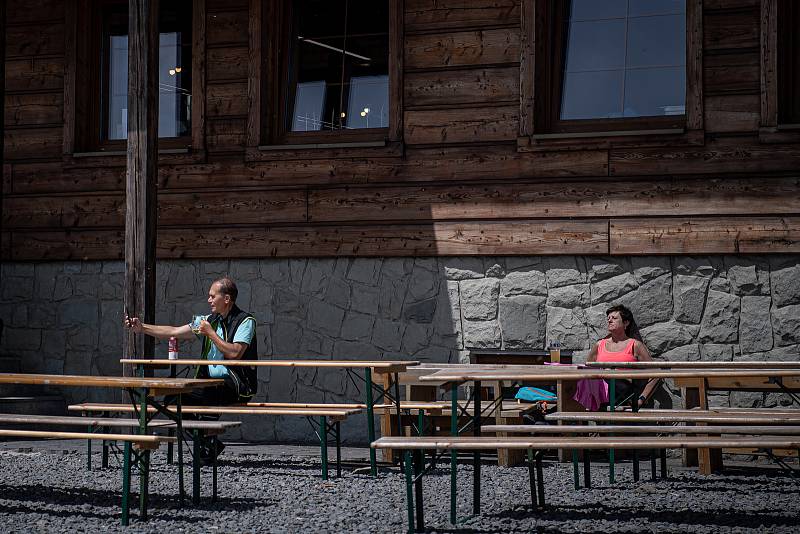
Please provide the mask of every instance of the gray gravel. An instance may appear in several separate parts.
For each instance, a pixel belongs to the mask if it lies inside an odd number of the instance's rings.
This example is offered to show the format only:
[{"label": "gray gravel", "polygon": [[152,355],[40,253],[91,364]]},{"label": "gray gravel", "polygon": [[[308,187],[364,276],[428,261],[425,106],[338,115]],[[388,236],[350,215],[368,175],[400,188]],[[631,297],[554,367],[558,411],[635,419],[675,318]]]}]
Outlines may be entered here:
[{"label": "gray gravel", "polygon": [[[204,469],[205,496],[201,505],[178,507],[176,466],[166,465],[164,452],[155,454],[152,468],[150,519],[142,524],[133,510],[131,528],[119,527],[121,473],[112,459],[112,467],[86,472],[84,455],[79,445],[61,449],[51,446],[16,446],[6,443],[0,449],[0,532],[63,532],[78,531],[175,532],[404,532],[406,524],[405,486],[402,476],[395,470],[384,470],[377,479],[355,473],[350,465],[342,478],[322,482],[314,448],[230,446],[222,457],[219,482],[220,501],[210,504],[211,469]],[[520,532],[543,531],[574,532],[797,532],[800,528],[800,483],[769,467],[730,470],[725,476],[702,477],[671,462],[669,481],[650,481],[647,463],[642,463],[644,480],[633,483],[629,464],[617,465],[617,484],[609,486],[604,465],[594,465],[592,490],[573,491],[571,465],[545,462],[545,472],[548,510],[537,515],[530,510],[526,468],[501,468],[486,463],[483,467],[483,516],[467,518],[471,510],[471,465],[459,465],[459,513],[463,520],[454,530],[449,523],[449,469],[442,468],[425,477],[425,509],[427,528],[432,532]],[[348,450],[349,457],[364,458],[366,450]],[[95,465],[100,466],[100,455],[94,454]],[[187,469],[187,490],[192,487]]]}]

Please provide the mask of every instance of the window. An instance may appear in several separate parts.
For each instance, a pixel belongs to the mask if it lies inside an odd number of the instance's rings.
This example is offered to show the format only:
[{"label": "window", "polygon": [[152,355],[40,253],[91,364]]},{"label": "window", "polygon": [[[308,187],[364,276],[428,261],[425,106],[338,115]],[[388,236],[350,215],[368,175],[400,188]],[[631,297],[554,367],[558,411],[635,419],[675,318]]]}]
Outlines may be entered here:
[{"label": "window", "polygon": [[781,0],[778,5],[777,21],[778,25],[777,31],[778,55],[777,61],[778,91],[778,124],[790,125],[800,125],[800,4],[794,0]]},{"label": "window", "polygon": [[527,9],[523,9],[523,31],[535,34],[522,41],[522,119],[531,123],[521,126],[523,135],[537,134],[598,133],[681,130],[698,124],[698,105],[688,113],[692,103],[701,102],[701,65],[687,65],[687,46],[699,49],[699,14],[694,0],[672,0],[574,0],[558,2],[543,0],[527,0]]},{"label": "window", "polygon": [[[191,123],[191,107],[192,67],[191,63],[192,33],[191,1],[160,2],[159,25],[159,65],[158,72],[159,108],[158,127],[159,137],[181,137],[190,135]],[[100,141],[127,139],[128,75],[128,13],[126,4],[110,4],[105,7],[101,22],[102,26],[100,47],[101,53],[101,119],[99,134]]]},{"label": "window", "polygon": [[[128,101],[128,3],[124,0],[77,0],[67,3],[66,67],[64,90],[65,113],[64,128],[64,154],[85,155],[99,152],[118,154],[124,149],[127,137]],[[159,106],[158,127],[160,149],[171,149],[176,153],[191,148],[194,155],[189,158],[194,161],[203,157],[204,135],[202,122],[204,99],[192,100],[192,94],[204,94],[204,40],[205,0],[172,0],[160,2],[159,21],[159,55],[158,78]]]},{"label": "window", "polygon": [[400,75],[401,28],[400,0],[295,0],[291,2],[260,2],[258,9],[261,28],[251,30],[251,47],[264,49],[256,69],[251,69],[251,81],[257,90],[251,92],[251,118],[248,128],[248,145],[269,148],[291,145],[367,144],[371,146],[399,139]]}]

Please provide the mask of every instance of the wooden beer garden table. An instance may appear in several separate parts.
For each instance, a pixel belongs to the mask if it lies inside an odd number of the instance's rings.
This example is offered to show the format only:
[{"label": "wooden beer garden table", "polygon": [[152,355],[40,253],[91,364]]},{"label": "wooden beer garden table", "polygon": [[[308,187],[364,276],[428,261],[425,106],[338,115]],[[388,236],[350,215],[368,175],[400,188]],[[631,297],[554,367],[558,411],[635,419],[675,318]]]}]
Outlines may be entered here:
[{"label": "wooden beer garden table", "polygon": [[[468,382],[474,383],[472,401],[479,407],[481,382],[488,381],[500,382],[505,381],[548,384],[556,383],[559,412],[571,401],[572,393],[578,381],[584,379],[603,379],[609,381],[610,409],[615,408],[614,383],[616,379],[637,380],[646,380],[654,378],[668,378],[704,383],[720,379],[746,381],[750,380],[788,382],[800,385],[800,368],[784,369],[759,369],[745,368],[727,369],[723,368],[699,369],[608,369],[566,365],[540,366],[505,366],[494,369],[486,365],[473,369],[466,367],[442,370],[418,378],[422,382],[451,382],[451,431],[454,436],[458,435],[457,417],[458,405],[458,385]],[[480,514],[480,452],[476,450],[473,454],[473,513]],[[451,511],[455,510],[456,496],[456,451],[451,451]],[[472,427],[474,437],[481,436],[481,412],[476,409],[473,416]],[[610,454],[610,465],[614,458]],[[576,411],[584,411],[583,407]]]},{"label": "wooden beer garden table", "polygon": [[[237,360],[175,359],[121,359],[120,363],[137,365],[142,371],[144,366],[159,367],[179,365],[191,366],[196,365],[215,365],[257,367],[310,368],[333,368],[344,369],[351,376],[356,376],[365,382],[365,401],[367,413],[368,435],[371,444],[375,439],[374,415],[375,401],[373,390],[377,391],[378,399],[386,399],[395,404],[398,417],[398,426],[400,422],[400,410],[399,373],[405,372],[408,367],[419,365],[419,361],[381,360],[335,360],[313,359]],[[377,461],[375,448],[370,447],[370,469],[373,476],[377,476]],[[375,385],[372,374],[383,375],[383,385]],[[363,379],[352,371],[363,369]]]},{"label": "wooden beer garden table", "polygon": [[[148,407],[153,407],[157,412],[176,422],[178,439],[179,475],[179,490],[181,503],[184,497],[184,489],[182,455],[182,430],[181,395],[200,388],[223,386],[225,381],[218,379],[195,379],[173,378],[70,375],[8,373],[0,373],[0,384],[118,388],[128,392],[133,406],[138,407],[139,435],[147,434],[147,426],[152,416],[148,416]],[[133,463],[140,468],[140,520],[147,519],[148,479],[150,450],[134,451],[129,441],[125,443],[125,454],[129,456],[133,453]],[[172,396],[175,400],[175,412],[170,411],[167,403],[155,400],[156,396]],[[123,502],[127,504],[127,493],[126,489],[129,485],[129,480],[123,480]],[[123,504],[123,525],[127,524],[127,505]]]}]

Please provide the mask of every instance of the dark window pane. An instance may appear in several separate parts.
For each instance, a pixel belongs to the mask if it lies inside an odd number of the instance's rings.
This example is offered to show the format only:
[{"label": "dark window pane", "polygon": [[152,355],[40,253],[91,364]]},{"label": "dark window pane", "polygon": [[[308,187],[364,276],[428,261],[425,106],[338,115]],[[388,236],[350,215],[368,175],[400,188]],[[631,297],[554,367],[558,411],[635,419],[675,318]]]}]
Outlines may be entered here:
[{"label": "dark window pane", "polygon": [[629,0],[629,16],[641,16],[667,14],[685,14],[685,0]]},{"label": "dark window pane", "polygon": [[685,17],[680,15],[668,15],[637,18],[631,18],[629,21],[627,51],[627,67],[656,66],[672,66],[685,65]]},{"label": "dark window pane", "polygon": [[294,131],[329,130],[386,127],[388,118],[388,1],[362,0],[298,0],[293,4],[295,13],[291,88],[293,92],[289,107],[289,127]]},{"label": "dark window pane", "polygon": [[625,100],[624,117],[676,115],[685,115],[685,67],[669,67],[667,68],[635,69],[626,71],[625,90]]},{"label": "dark window pane", "polygon": [[570,73],[565,76],[561,112],[561,120],[567,120],[601,118],[616,118],[622,116],[622,102],[621,98],[624,70],[601,71],[577,73]]},{"label": "dark window pane", "polygon": [[571,23],[568,42],[566,68],[567,72],[573,72],[589,70],[596,70],[623,67],[625,62],[625,20],[616,20],[612,21],[588,22]]},{"label": "dark window pane", "polygon": [[[159,22],[160,30],[158,82],[159,102],[158,137],[179,137],[189,135],[191,126],[191,0],[176,2],[162,3]],[[128,42],[127,9],[123,6],[116,6],[106,12],[104,27],[105,64],[107,68],[104,74],[104,104],[105,127],[104,138],[110,140],[127,139],[128,91]]]},{"label": "dark window pane", "polygon": [[626,17],[627,11],[627,0],[573,0],[571,7],[571,18],[573,21],[606,19]]},{"label": "dark window pane", "polygon": [[592,1],[572,0],[568,24],[561,101],[560,120],[569,120],[672,115],[685,115],[685,49],[686,31],[684,2],[663,0],[645,1]]}]

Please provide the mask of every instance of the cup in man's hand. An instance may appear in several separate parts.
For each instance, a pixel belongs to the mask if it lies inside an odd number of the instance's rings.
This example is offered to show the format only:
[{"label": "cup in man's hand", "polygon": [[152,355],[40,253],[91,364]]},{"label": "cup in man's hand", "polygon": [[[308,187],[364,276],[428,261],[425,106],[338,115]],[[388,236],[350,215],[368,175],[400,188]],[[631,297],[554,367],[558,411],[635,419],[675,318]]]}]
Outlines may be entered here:
[{"label": "cup in man's hand", "polygon": [[207,318],[203,315],[194,315],[190,326],[194,334],[197,335],[200,333],[200,328],[202,321]]}]

